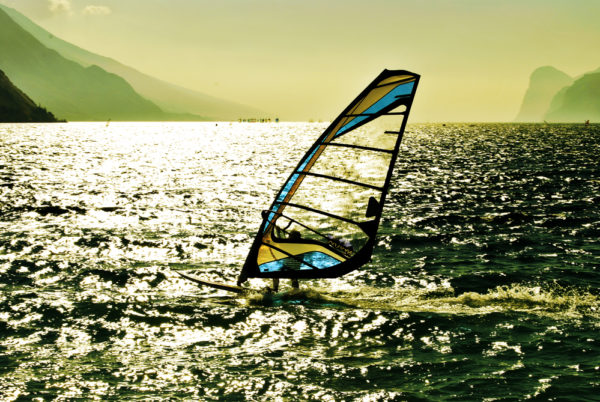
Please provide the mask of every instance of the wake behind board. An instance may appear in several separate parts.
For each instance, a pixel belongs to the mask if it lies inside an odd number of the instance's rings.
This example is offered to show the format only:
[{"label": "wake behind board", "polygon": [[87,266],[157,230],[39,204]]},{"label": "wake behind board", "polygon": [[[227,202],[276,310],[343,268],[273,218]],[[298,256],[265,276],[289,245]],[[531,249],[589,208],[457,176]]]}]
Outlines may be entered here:
[{"label": "wake behind board", "polygon": [[247,293],[250,289],[245,288],[238,286],[209,281],[187,275],[182,273],[178,271],[174,271],[179,275],[184,278],[191,281],[203,286],[207,286],[213,288],[241,294]]}]

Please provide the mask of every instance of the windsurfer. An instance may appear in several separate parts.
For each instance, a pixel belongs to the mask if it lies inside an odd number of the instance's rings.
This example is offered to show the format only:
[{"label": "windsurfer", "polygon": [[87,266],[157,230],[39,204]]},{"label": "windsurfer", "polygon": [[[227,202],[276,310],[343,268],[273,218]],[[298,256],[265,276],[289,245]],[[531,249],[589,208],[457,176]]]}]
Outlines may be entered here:
[{"label": "windsurfer", "polygon": [[[299,269],[300,265],[300,261],[294,258],[290,257],[285,260],[284,270],[291,270],[295,271]],[[291,230],[288,236],[288,240],[293,242],[301,240],[301,235],[299,231],[295,230]],[[277,293],[279,286],[279,278],[273,278],[273,291]],[[291,278],[291,285],[293,289],[299,289],[299,283],[297,278]]]}]

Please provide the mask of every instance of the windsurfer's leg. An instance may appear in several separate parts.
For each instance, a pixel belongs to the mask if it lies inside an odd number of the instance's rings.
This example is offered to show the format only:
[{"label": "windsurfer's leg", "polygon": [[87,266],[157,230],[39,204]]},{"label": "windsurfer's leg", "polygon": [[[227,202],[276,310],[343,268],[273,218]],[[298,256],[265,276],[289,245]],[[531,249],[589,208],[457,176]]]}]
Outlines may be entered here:
[{"label": "windsurfer's leg", "polygon": [[276,292],[278,291],[279,283],[279,278],[273,278],[273,291]]},{"label": "windsurfer's leg", "polygon": [[298,289],[299,287],[299,283],[297,278],[293,278],[292,280],[291,278],[291,285],[293,289]]}]

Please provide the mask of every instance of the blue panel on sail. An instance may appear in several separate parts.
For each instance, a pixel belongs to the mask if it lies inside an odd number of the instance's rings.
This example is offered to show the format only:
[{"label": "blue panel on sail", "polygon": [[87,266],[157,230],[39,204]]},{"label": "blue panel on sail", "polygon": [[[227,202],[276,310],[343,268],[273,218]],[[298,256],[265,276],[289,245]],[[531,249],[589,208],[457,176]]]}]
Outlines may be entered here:
[{"label": "blue panel on sail", "polygon": [[[266,223],[265,228],[270,224],[275,214],[274,212],[270,212],[266,221],[267,221],[267,225]],[[275,203],[272,208],[276,211],[277,210],[279,209],[280,205],[280,204]]]},{"label": "blue panel on sail", "polygon": [[[340,263],[340,261],[326,254],[317,251],[303,254],[300,256],[303,261],[317,268],[322,269],[330,267]],[[260,272],[271,272],[288,271],[292,269],[286,267],[288,266],[298,265],[298,261],[295,259],[290,257],[262,264],[259,267]],[[305,264],[301,264],[299,268],[295,268],[294,270],[305,270],[314,269],[309,265]]]},{"label": "blue panel on sail", "polygon": [[276,201],[277,203],[281,203],[289,192],[294,184],[297,180],[299,176],[298,174],[293,174],[288,181],[284,187]]},{"label": "blue panel on sail", "polygon": [[[302,260],[318,268],[322,269],[330,267],[340,263],[340,261],[326,254],[319,252],[310,252],[305,254]],[[306,265],[302,265],[300,269],[312,269]]]},{"label": "blue panel on sail", "polygon": [[397,100],[399,97],[409,95],[413,92],[414,81],[398,86],[389,92],[379,100],[363,112],[367,116],[357,116],[341,128],[336,135],[336,137],[350,130],[356,126],[361,122],[371,117],[370,115],[375,114],[379,112]]},{"label": "blue panel on sail", "polygon": [[[274,210],[278,209],[280,205],[279,204],[283,202],[290,191],[300,176],[298,173],[292,175],[284,186],[280,193],[275,202],[277,204]],[[315,147],[313,151],[308,155],[304,159],[302,163],[298,166],[298,171],[303,171],[306,166],[318,150],[318,147]],[[275,214],[272,211],[267,218],[267,223],[265,226],[265,232],[271,222],[271,221]]]},{"label": "blue panel on sail", "polygon": [[[275,202],[279,203],[283,202],[285,198],[288,194],[291,189],[298,179],[300,174],[293,174],[285,185]],[[311,159],[317,151],[318,147],[315,148],[304,160],[299,166],[297,170],[302,172],[306,166]]]},{"label": "blue panel on sail", "polygon": [[277,272],[282,271],[286,259],[278,260],[266,263],[259,265],[259,270],[264,273],[267,272]]}]

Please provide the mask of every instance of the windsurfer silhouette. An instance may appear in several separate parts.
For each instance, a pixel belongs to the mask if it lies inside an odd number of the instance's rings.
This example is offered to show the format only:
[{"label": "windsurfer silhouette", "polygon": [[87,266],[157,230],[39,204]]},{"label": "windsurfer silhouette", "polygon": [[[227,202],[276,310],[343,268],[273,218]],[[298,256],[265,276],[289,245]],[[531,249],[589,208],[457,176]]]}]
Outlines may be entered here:
[{"label": "windsurfer silhouette", "polygon": [[[283,269],[286,270],[299,270],[301,262],[298,260],[290,257],[285,259],[285,263]],[[302,239],[300,232],[296,230],[291,230],[289,233],[288,240],[293,241],[298,241]],[[273,278],[273,291],[277,293],[279,286],[279,278]],[[297,278],[291,278],[291,285],[293,289],[299,289],[299,283]]]}]

